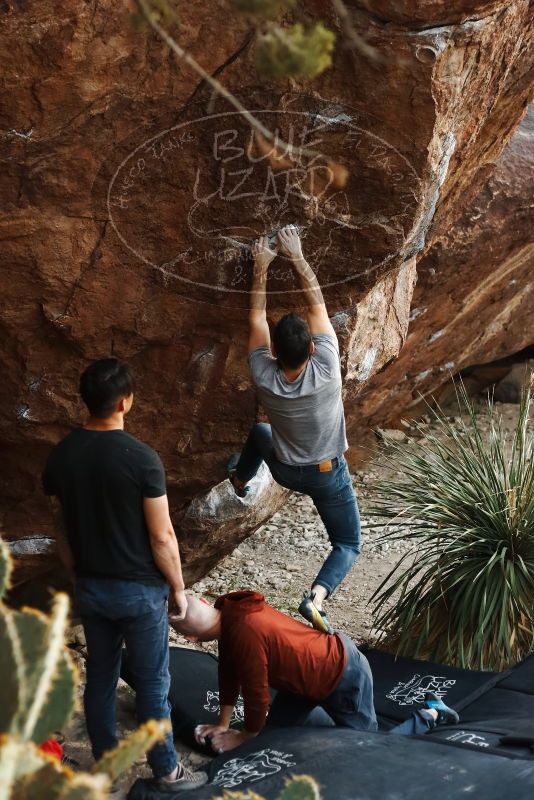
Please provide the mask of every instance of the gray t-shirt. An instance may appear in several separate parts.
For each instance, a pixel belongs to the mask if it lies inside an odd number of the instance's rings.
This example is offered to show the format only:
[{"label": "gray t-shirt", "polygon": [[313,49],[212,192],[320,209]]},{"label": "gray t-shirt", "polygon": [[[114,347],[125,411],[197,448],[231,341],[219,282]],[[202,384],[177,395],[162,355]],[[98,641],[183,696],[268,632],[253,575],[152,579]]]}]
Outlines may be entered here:
[{"label": "gray t-shirt", "polygon": [[315,344],[315,352],[309,359],[305,368],[295,381],[289,382],[268,347],[257,348],[248,355],[252,379],[258,390],[260,401],[265,410],[272,428],[274,449],[277,459],[285,464],[300,465],[317,464],[340,455],[347,450],[344,413],[342,401],[342,385],[338,343],[337,337],[329,334],[317,334],[312,337]]}]

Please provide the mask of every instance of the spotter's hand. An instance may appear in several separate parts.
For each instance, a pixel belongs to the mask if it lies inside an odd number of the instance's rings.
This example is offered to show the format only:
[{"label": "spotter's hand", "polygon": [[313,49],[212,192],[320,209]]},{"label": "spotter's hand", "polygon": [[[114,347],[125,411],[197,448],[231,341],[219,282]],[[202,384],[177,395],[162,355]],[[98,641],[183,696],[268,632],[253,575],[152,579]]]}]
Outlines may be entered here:
[{"label": "spotter's hand", "polygon": [[188,604],[187,596],[184,590],[178,590],[171,592],[169,598],[169,616],[170,620],[180,621],[184,619],[186,615]]}]

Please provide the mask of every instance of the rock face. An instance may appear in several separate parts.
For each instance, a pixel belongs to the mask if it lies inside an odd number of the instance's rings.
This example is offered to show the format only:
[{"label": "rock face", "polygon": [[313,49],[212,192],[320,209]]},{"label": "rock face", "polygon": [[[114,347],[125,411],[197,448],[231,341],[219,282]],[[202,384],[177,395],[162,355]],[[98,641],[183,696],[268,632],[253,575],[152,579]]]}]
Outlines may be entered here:
[{"label": "rock face", "polygon": [[[484,3],[475,0],[361,4],[353,23],[385,58],[374,63],[340,44],[333,68],[310,85],[257,85],[249,28],[243,19],[220,25],[228,7],[220,0],[205,0],[202,12],[181,4],[179,40],[210,72],[218,74],[262,120],[285,138],[332,156],[350,170],[345,188],[336,187],[319,159],[273,169],[273,161],[250,148],[250,128],[228,105],[214,98],[152,33],[134,31],[129,23],[129,3],[106,0],[95,5],[45,0],[32,8],[8,3],[3,10],[3,88],[10,101],[0,124],[4,156],[0,190],[6,215],[1,225],[4,249],[1,310],[3,535],[12,540],[40,536],[39,556],[52,529],[38,479],[49,448],[84,416],[76,392],[79,373],[92,359],[111,354],[130,360],[137,377],[137,396],[128,429],[157,448],[167,468],[171,509],[180,534],[189,580],[194,580],[277,509],[285,494],[262,478],[249,502],[236,501],[222,485],[226,457],[238,448],[259,411],[245,366],[246,314],[250,273],[247,248],[253,237],[292,221],[302,226],[306,254],[319,277],[342,344],[350,428],[357,445],[360,426],[384,420],[413,401],[414,387],[432,388],[419,373],[443,367],[517,349],[516,320],[528,311],[526,213],[516,210],[517,233],[507,229],[508,201],[524,203],[524,177],[507,150],[493,179],[494,164],[523,115],[532,87],[532,58],[528,50],[534,16],[527,0]],[[289,265],[279,258],[268,287],[271,317],[301,302]],[[414,343],[435,335],[455,316],[462,331],[461,303],[476,343],[443,336],[440,353]],[[302,3],[302,13],[337,27],[329,3]],[[406,336],[418,261],[419,277],[416,328],[396,361]],[[394,393],[407,368],[410,351],[414,365],[404,388]],[[483,335],[475,333],[476,317],[493,320]],[[483,185],[480,214],[467,205]],[[497,315],[489,305],[502,287]]]},{"label": "rock face", "polygon": [[[534,174],[534,105],[529,111],[497,163],[494,173],[462,211],[455,225],[436,233],[431,247],[418,263],[418,283],[414,294],[408,337],[398,358],[382,373],[374,376],[350,401],[349,419],[354,438],[375,426],[394,422],[420,402],[422,396],[435,394],[450,373],[456,373],[470,365],[494,361],[522,350],[533,343],[534,279],[534,209],[532,203],[532,189]],[[525,365],[518,364],[514,371],[525,373]]]}]

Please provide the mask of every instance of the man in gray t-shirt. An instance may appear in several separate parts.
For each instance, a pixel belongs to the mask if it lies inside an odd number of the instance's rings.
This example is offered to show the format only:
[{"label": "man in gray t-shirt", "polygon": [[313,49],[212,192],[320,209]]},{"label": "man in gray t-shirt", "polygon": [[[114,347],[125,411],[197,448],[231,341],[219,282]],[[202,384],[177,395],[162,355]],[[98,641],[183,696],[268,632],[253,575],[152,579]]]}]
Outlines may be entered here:
[{"label": "man in gray t-shirt", "polygon": [[347,450],[341,388],[342,388],[338,341],[334,333],[318,333],[310,337],[314,350],[307,358],[306,366],[293,381],[289,381],[268,347],[259,347],[250,353],[249,358],[252,379],[257,388],[260,401],[271,423],[274,453],[279,461],[292,465],[302,465],[317,464],[340,455]]},{"label": "man in gray t-shirt", "polygon": [[323,602],[347,575],[360,551],[360,524],[357,503],[344,455],[348,446],[346,438],[338,341],[330,321],[316,276],[304,258],[298,233],[291,225],[279,233],[279,247],[298,275],[307,307],[307,322],[294,314],[286,314],[275,326],[272,345],[266,315],[266,287],[268,266],[278,253],[270,249],[267,237],[262,237],[253,247],[254,271],[251,295],[249,358],[252,379],[270,424],[258,423],[254,425],[240,456],[233,457],[229,465],[229,475],[238,496],[245,496],[250,482],[264,459],[277,483],[290,489],[310,495],[327,530],[333,548],[313,583],[311,592],[305,592],[299,612],[318,629],[329,633],[333,631],[322,608]]}]

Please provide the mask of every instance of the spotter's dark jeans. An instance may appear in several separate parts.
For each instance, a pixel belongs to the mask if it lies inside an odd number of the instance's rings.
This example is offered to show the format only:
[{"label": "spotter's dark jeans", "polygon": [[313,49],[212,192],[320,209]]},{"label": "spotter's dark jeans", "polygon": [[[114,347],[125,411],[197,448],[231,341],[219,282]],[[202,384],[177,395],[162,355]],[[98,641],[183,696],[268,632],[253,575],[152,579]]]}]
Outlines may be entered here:
[{"label": "spotter's dark jeans", "polygon": [[[126,645],[130,669],[135,679],[137,721],[141,723],[170,717],[168,694],[170,685],[167,604],[168,586],[151,586],[136,582],[112,579],[80,578],[76,584],[76,601],[85,632],[88,653],[86,686],[84,696],[85,719],[94,757],[97,761],[103,753],[117,746],[116,715],[116,690],[120,672],[122,644]],[[162,743],[155,745],[147,755],[148,762],[155,776],[160,777],[170,774],[177,765],[177,757],[171,733]]]},{"label": "spotter's dark jeans", "polygon": [[324,586],[330,596],[349,572],[361,550],[360,521],[357,503],[346,461],[342,454],[333,460],[333,470],[321,473],[317,465],[303,466],[288,465],[279,461],[274,454],[271,426],[265,423],[257,423],[253,427],[243,448],[236,470],[236,476],[240,481],[247,482],[253,478],[264,460],[275,481],[284,487],[310,496],[326,529],[332,549],[312,584]]}]

